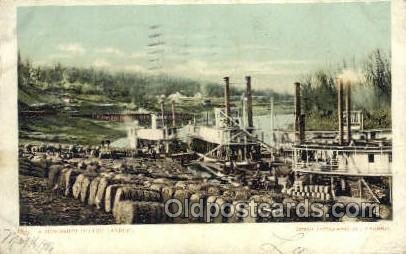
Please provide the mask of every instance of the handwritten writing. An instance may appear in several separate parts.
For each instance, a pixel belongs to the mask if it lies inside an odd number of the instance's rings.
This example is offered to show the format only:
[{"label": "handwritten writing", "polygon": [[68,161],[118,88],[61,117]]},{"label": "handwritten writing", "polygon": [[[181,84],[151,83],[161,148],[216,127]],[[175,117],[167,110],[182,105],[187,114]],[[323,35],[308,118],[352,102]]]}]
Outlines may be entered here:
[{"label": "handwritten writing", "polygon": [[54,248],[53,243],[49,241],[44,239],[40,239],[40,237],[36,236],[32,236],[29,232],[25,231],[19,231],[12,229],[6,228],[2,228],[4,229],[0,229],[0,254],[3,251],[7,251],[11,253],[17,252],[20,253],[53,253]]},{"label": "handwritten writing", "polygon": [[273,233],[271,239],[264,243],[263,242],[260,246],[260,252],[266,254],[270,253],[274,254],[275,253],[284,254],[288,253],[295,254],[302,254],[306,252],[306,249],[294,243],[296,242],[304,237],[304,233],[299,233],[292,236],[283,236]]}]

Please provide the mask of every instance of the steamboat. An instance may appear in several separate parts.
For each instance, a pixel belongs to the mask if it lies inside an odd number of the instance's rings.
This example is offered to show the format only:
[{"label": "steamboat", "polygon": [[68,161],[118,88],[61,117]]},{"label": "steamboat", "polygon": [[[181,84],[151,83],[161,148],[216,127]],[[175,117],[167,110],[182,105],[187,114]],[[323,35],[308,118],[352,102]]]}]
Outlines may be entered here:
[{"label": "steamboat", "polygon": [[251,76],[246,76],[246,92],[242,99],[242,105],[239,107],[230,103],[230,81],[229,77],[224,77],[224,106],[214,107],[214,123],[210,125],[209,123],[200,125],[192,124],[187,126],[188,142],[189,150],[195,152],[200,157],[199,160],[203,166],[211,168],[220,173],[228,174],[237,171],[257,171],[262,169],[266,169],[266,163],[263,159],[263,151],[272,147],[263,141],[263,132],[255,128],[253,122],[252,98],[251,85]]}]

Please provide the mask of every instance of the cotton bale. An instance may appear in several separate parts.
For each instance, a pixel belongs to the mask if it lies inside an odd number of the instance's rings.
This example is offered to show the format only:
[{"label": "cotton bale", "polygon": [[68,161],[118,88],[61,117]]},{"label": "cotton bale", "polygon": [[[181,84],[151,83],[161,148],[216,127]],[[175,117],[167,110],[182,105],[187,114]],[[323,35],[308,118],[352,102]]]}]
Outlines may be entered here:
[{"label": "cotton bale", "polygon": [[63,167],[58,176],[57,184],[58,186],[58,190],[62,191],[64,193],[69,184],[66,178],[66,174],[70,172],[69,171],[73,170],[72,169],[68,167],[64,168]]},{"label": "cotton bale", "polygon": [[190,198],[189,207],[189,222],[204,222],[206,209],[207,196],[205,193],[201,192],[197,192],[193,194],[192,194]]},{"label": "cotton bale", "polygon": [[163,205],[159,203],[149,202],[121,201],[117,208],[118,210],[116,214],[115,219],[116,223],[121,224],[142,224],[161,223],[166,221],[165,218],[164,209]]},{"label": "cotton bale", "polygon": [[73,186],[75,182],[78,175],[82,173],[83,172],[75,169],[69,169],[63,172],[63,173],[65,184],[64,196],[69,196],[73,194]]},{"label": "cotton bale", "polygon": [[209,186],[207,189],[207,193],[210,195],[215,196],[221,195],[221,188],[218,186]]},{"label": "cotton bale", "polygon": [[187,182],[183,181],[178,181],[177,183],[176,181],[175,187],[182,188],[183,189],[187,189],[187,184],[188,186]]},{"label": "cotton bale", "polygon": [[188,204],[191,194],[191,192],[187,190],[181,189],[177,189],[179,190],[176,190],[173,196],[173,198],[181,202],[180,203],[181,207],[179,207],[175,208],[175,205],[171,205],[169,208],[172,212],[176,213],[177,211],[177,209],[181,209],[181,212],[179,217],[174,218],[174,222],[177,223],[186,223],[188,222],[188,218],[185,216],[188,215]]},{"label": "cotton bale", "polygon": [[94,205],[97,203],[95,203],[97,192],[98,187],[101,179],[103,178],[99,176],[98,176],[91,181],[89,189],[89,193],[88,204],[90,205]]},{"label": "cotton bale", "polygon": [[[215,203],[216,203],[218,208],[219,208],[218,212],[214,218],[213,217],[213,222],[216,223],[226,223],[228,220],[228,215],[230,215],[230,210],[229,212],[230,205],[232,205],[229,200],[231,200],[227,197],[225,197],[221,196],[217,198]],[[225,212],[224,213],[224,214],[221,213]]]},{"label": "cotton bale", "polygon": [[186,188],[190,191],[194,193],[197,192],[198,192],[205,189],[206,185],[199,183],[189,183]]},{"label": "cotton bale", "polygon": [[172,186],[166,186],[162,188],[161,193],[162,198],[163,202],[165,202],[169,200],[170,199],[172,199],[175,192],[175,191],[179,189],[179,188]]},{"label": "cotton bale", "polygon": [[150,185],[149,188],[151,190],[156,191],[160,193],[161,192],[163,187],[167,186],[167,184],[157,183]]},{"label": "cotton bale", "polygon": [[119,187],[116,191],[116,192],[113,200],[112,211],[114,217],[117,207],[118,203],[121,201],[127,200],[136,201],[144,201],[144,193],[142,189],[136,187],[132,187],[124,186],[123,187]]},{"label": "cotton bale", "polygon": [[88,173],[90,174],[84,174],[84,177],[82,181],[80,194],[80,198],[81,202],[86,203],[88,202],[88,199],[90,191],[90,185],[93,179],[97,177],[97,175],[96,174],[92,174]]},{"label": "cotton bale", "polygon": [[75,182],[72,187],[72,194],[75,199],[79,199],[80,194],[81,190],[81,186],[84,178],[85,178],[85,176],[82,172],[82,174],[80,174],[76,177]]},{"label": "cotton bale", "polygon": [[205,222],[214,222],[214,217],[210,216],[216,213],[216,209],[214,205],[216,204],[216,199],[217,201],[218,196],[212,195],[213,196],[208,196],[206,203],[205,218]]},{"label": "cotton bale", "polygon": [[48,176],[48,187],[50,188],[54,188],[54,187],[58,182],[57,183],[60,174],[63,168],[63,166],[61,165],[53,165],[49,167]]},{"label": "cotton bale", "polygon": [[95,198],[95,204],[97,209],[99,209],[103,207],[104,206],[105,196],[106,191],[107,187],[111,184],[111,177],[101,177],[101,178],[98,185],[97,192]]},{"label": "cotton bale", "polygon": [[114,203],[114,199],[116,195],[117,190],[121,187],[126,186],[123,184],[112,184],[107,187],[105,194],[105,203],[104,201],[105,212],[109,213],[110,211],[111,213]]}]

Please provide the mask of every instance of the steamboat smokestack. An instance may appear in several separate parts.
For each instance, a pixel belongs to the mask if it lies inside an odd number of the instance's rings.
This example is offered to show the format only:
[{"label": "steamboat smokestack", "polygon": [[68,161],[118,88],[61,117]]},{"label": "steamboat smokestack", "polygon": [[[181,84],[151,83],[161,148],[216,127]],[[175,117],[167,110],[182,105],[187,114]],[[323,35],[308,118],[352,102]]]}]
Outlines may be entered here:
[{"label": "steamboat smokestack", "polygon": [[305,139],[305,114],[301,114],[300,116],[299,129],[299,137],[300,143],[303,143]]},{"label": "steamboat smokestack", "polygon": [[348,144],[352,143],[351,142],[352,137],[351,130],[351,83],[349,80],[346,84],[346,116],[347,140]]},{"label": "steamboat smokestack", "polygon": [[253,124],[253,116],[252,103],[252,99],[251,82],[251,78],[250,76],[246,76],[246,87],[247,105],[247,113],[248,129],[252,129],[254,127]]},{"label": "steamboat smokestack", "polygon": [[230,113],[230,98],[229,81],[229,77],[224,77],[225,85],[224,95],[225,97],[225,114],[227,117],[227,122],[229,121]]},{"label": "steamboat smokestack", "polygon": [[161,110],[162,126],[163,127],[165,127],[165,111],[164,100],[164,96],[161,96],[160,104]]},{"label": "steamboat smokestack", "polygon": [[339,144],[342,145],[343,145],[344,141],[344,133],[343,126],[344,128],[343,119],[343,103],[344,105],[343,98],[343,83],[342,79],[339,80],[338,89],[338,115],[339,133]]},{"label": "steamboat smokestack", "polygon": [[176,127],[176,116],[175,105],[175,101],[172,101],[172,126],[175,127]]},{"label": "steamboat smokestack", "polygon": [[294,83],[295,87],[295,102],[294,100],[295,108],[295,130],[296,142],[299,143],[299,144],[303,142],[304,138],[304,115],[302,115],[301,110],[301,99],[300,84],[301,83],[298,82]]}]

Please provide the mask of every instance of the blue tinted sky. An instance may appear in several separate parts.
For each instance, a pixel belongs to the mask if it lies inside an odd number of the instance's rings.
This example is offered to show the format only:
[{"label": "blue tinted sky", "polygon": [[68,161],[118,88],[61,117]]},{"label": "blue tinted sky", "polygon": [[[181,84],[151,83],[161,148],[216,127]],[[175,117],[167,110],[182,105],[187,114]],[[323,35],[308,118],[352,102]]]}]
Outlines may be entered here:
[{"label": "blue tinted sky", "polygon": [[390,2],[377,2],[373,3],[286,4],[224,5],[186,5],[106,6],[22,7],[18,8],[18,44],[23,57],[29,57],[35,64],[50,64],[58,62],[66,65],[79,66],[91,66],[113,70],[136,71],[154,73],[162,72],[174,75],[209,81],[221,81],[223,76],[230,75],[233,83],[244,83],[244,75],[252,75],[254,87],[269,88],[280,90],[291,90],[289,85],[305,73],[319,68],[333,67],[342,62],[344,58],[351,62],[354,58],[359,61],[374,49],[378,48],[388,51],[390,47]]}]

